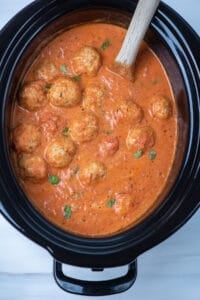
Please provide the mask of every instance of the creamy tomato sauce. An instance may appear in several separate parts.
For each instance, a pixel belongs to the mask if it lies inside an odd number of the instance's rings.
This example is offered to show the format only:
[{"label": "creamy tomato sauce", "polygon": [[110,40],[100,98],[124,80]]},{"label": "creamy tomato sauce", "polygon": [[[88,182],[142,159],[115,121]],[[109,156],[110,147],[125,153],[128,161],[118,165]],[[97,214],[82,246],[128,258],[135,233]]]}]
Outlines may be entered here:
[{"label": "creamy tomato sauce", "polygon": [[64,230],[80,235],[95,237],[115,234],[139,222],[152,208],[165,187],[174,159],[177,137],[176,106],[170,85],[164,69],[156,56],[145,43],[141,47],[135,67],[133,82],[112,71],[112,64],[121,46],[126,32],[124,28],[108,24],[87,24],[69,30],[61,34],[45,47],[27,73],[21,86],[15,108],[12,128],[14,165],[19,181],[32,204],[41,214],[51,222]]}]

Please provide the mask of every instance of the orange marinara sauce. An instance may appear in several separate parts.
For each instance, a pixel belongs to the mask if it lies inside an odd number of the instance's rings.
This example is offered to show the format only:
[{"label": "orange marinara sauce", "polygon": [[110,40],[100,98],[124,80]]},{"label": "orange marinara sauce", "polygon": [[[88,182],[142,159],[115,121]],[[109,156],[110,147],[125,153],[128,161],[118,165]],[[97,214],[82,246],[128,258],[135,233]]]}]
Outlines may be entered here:
[{"label": "orange marinara sauce", "polygon": [[[108,24],[88,24],[73,28],[61,34],[45,47],[27,73],[17,100],[14,113],[12,138],[14,147],[13,153],[15,170],[21,185],[34,207],[46,218],[51,222],[64,230],[80,235],[92,237],[111,235],[126,229],[136,224],[151,210],[165,186],[174,160],[177,138],[177,115],[175,102],[167,76],[159,60],[147,45],[143,44],[137,59],[134,75],[134,81],[130,81],[112,71],[111,66],[120,48],[126,32],[124,28]],[[85,46],[96,49],[94,53],[83,53]],[[66,87],[66,77],[70,87]],[[94,66],[94,70],[85,69]]]}]

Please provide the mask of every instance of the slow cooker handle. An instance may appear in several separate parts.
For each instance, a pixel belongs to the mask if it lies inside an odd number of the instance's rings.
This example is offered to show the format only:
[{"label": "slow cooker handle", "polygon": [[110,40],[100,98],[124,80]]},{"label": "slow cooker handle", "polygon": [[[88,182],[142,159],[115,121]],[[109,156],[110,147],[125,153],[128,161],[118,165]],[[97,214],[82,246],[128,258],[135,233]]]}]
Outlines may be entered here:
[{"label": "slow cooker handle", "polygon": [[128,272],[121,277],[113,279],[102,281],[87,281],[73,278],[65,275],[62,270],[62,265],[63,264],[54,259],[54,277],[56,282],[60,288],[67,292],[75,294],[93,296],[101,296],[110,295],[123,292],[130,288],[134,283],[136,279],[137,273],[137,262],[136,260],[131,263],[128,268]]}]

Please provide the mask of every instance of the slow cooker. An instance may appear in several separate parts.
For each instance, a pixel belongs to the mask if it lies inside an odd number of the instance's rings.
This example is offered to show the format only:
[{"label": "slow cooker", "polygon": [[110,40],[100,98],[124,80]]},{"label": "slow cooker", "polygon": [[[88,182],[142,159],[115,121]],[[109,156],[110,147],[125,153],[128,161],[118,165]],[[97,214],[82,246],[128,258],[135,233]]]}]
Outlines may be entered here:
[{"label": "slow cooker", "polygon": [[[160,203],[143,221],[136,226],[113,236],[104,238],[87,238],[73,235],[63,231],[50,223],[33,208],[19,185],[10,161],[10,143],[9,134],[13,108],[13,102],[21,79],[38,54],[40,49],[60,33],[75,25],[90,22],[105,22],[127,27],[137,4],[137,0],[52,0],[48,1],[36,0],[16,15],[0,32],[0,97],[1,101],[0,112],[1,117],[0,152],[0,211],[12,225],[30,239],[45,248],[52,255],[54,262],[53,270],[55,279],[59,286],[66,291],[77,294],[88,295],[107,295],[125,291],[133,285],[137,274],[137,257],[147,250],[156,245],[168,237],[184,224],[199,207],[200,199],[200,81],[200,39],[187,23],[174,11],[161,2],[147,33],[145,39],[160,59],[165,68],[172,86],[178,109],[178,120],[179,134],[175,162],[167,185],[161,196]],[[109,267],[129,265],[127,273],[123,277],[102,281],[86,281],[70,277],[63,273],[62,264],[67,264],[90,268],[94,271],[102,270]]]}]

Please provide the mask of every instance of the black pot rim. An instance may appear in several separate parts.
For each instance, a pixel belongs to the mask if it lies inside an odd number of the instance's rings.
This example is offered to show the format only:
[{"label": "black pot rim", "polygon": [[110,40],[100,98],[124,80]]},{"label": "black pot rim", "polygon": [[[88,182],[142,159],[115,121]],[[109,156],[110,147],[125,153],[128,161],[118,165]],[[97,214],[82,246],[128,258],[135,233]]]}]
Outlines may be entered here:
[{"label": "black pot rim", "polygon": [[[133,12],[135,5],[135,1],[128,0],[124,1],[89,1],[85,0],[77,1],[52,0],[47,3],[37,0],[25,8],[12,19],[1,31],[0,38],[3,42],[0,50],[2,54],[0,66],[0,82],[5,85],[5,89],[0,92],[0,96],[3,101],[0,111],[1,117],[1,133],[0,142],[3,148],[0,154],[2,165],[0,172],[0,210],[10,223],[28,237],[44,247],[57,259],[69,264],[87,267],[110,267],[129,263],[142,253],[165,239],[183,225],[199,207],[199,196],[200,188],[198,184],[200,177],[200,89],[198,82],[200,75],[200,56],[199,51],[200,39],[187,23],[174,11],[162,2],[151,25],[154,31],[158,33],[176,58],[184,81],[188,97],[188,102],[191,116],[187,152],[178,177],[166,200],[159,208],[154,215],[149,217],[142,223],[126,232],[107,238],[87,238],[75,236],[67,233],[53,226],[34,210],[28,200],[25,206],[19,208],[17,204],[10,203],[10,198],[18,194],[21,199],[25,197],[18,185],[13,175],[6,144],[5,123],[6,97],[16,64],[29,42],[29,35],[34,36],[47,24],[40,22],[41,16],[45,15],[48,6],[49,23],[59,16],[57,2],[63,6],[63,12],[70,5],[71,10],[83,7],[90,8],[95,2],[95,7],[113,7],[127,12]],[[194,156],[193,150],[195,146],[196,152]],[[3,170],[7,170],[6,177]],[[11,68],[9,62],[13,63]],[[187,178],[183,177],[187,174]]]}]

